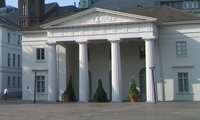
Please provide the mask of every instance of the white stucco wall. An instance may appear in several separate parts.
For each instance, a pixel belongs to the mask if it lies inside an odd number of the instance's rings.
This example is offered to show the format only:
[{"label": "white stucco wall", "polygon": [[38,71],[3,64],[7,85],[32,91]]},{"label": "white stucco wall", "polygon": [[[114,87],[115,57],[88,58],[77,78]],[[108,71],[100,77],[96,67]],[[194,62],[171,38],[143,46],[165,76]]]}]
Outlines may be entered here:
[{"label": "white stucco wall", "polygon": [[[196,101],[200,101],[200,95],[198,91],[200,91],[200,82],[199,78],[200,78],[199,74],[200,70],[200,55],[199,57],[198,52],[200,49],[200,35],[199,37],[200,29],[200,24],[190,24],[186,25],[180,25],[164,26],[160,28],[159,29],[159,37],[160,47],[162,58],[163,77],[165,84],[165,101],[183,100]],[[189,86],[190,92],[188,93],[179,93],[178,89],[177,72],[188,72],[189,74]],[[176,42],[179,41],[186,41],[187,45],[187,56],[182,57],[176,56]]]},{"label": "white stucco wall", "polygon": [[[22,47],[22,52],[23,58],[22,56],[23,65],[22,69],[23,73],[22,75],[23,77],[23,81],[22,88],[23,92],[22,97],[23,100],[33,100],[34,96],[34,85],[35,75],[33,71],[31,70],[38,70],[37,75],[42,74],[40,75],[45,75],[45,84],[46,88],[45,89],[45,93],[39,94],[37,94],[36,99],[39,100],[47,100],[48,91],[47,87],[48,81],[48,62],[47,64],[48,58],[48,53],[46,41],[47,40],[45,32],[41,32],[39,33],[23,34],[23,39],[22,37],[23,42]],[[36,48],[45,48],[45,60],[41,61],[37,61],[36,58]]]},{"label": "white stucco wall", "polygon": [[[20,97],[22,93],[22,72],[21,68],[22,64],[21,59],[22,61],[21,48],[21,37],[19,39],[19,36],[21,36],[18,31],[16,30],[3,27],[0,27],[0,57],[1,55],[0,64],[0,70],[1,74],[0,83],[1,81],[0,93],[2,93],[5,88],[8,88],[9,93],[9,97]],[[8,66],[8,53],[10,53],[10,66]],[[15,68],[13,65],[13,53],[15,56]],[[18,66],[18,55],[20,55],[20,66]],[[8,44],[8,33],[10,33],[10,41]],[[10,77],[10,86],[8,86],[8,77]],[[20,78],[20,82],[18,86],[18,77]],[[15,79],[14,84],[13,81],[13,76]],[[20,41],[20,44],[18,44],[18,41]]]}]

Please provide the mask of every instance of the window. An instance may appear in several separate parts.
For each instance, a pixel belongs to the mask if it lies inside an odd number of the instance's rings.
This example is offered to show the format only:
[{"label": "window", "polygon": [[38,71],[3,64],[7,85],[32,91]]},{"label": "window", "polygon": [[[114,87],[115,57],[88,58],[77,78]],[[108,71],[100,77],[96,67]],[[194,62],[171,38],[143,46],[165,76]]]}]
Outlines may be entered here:
[{"label": "window", "polygon": [[18,78],[18,88],[22,87],[21,86],[21,81],[19,76]]},{"label": "window", "polygon": [[27,11],[26,2],[23,0],[22,9],[22,14],[24,17],[27,13]]},{"label": "window", "polygon": [[10,33],[8,33],[7,36],[8,43],[10,43]]},{"label": "window", "polygon": [[44,93],[45,91],[45,76],[43,75],[38,75],[36,76],[37,82],[37,93]]},{"label": "window", "polygon": [[86,8],[86,1],[83,1],[83,8]]},{"label": "window", "polygon": [[187,55],[186,42],[187,41],[178,41],[180,42],[176,42],[176,55],[179,56],[186,56]]},{"label": "window", "polygon": [[39,60],[44,60],[45,58],[45,49],[43,48],[37,48],[36,51],[36,59]]},{"label": "window", "polygon": [[178,82],[179,92],[189,92],[189,82],[188,73],[186,72],[182,72],[184,73],[178,73]]},{"label": "window", "polygon": [[198,1],[193,1],[193,4],[194,8],[197,8],[195,9],[199,8]]},{"label": "window", "polygon": [[15,77],[13,77],[13,85],[14,89],[16,86],[15,81]]},{"label": "window", "polygon": [[164,5],[175,8],[175,6],[176,2],[161,2],[161,5]]},{"label": "window", "polygon": [[88,61],[90,61],[90,49],[88,49],[87,53],[88,51]]},{"label": "window", "polygon": [[199,7],[198,2],[199,1],[194,0],[192,1],[184,1],[183,4],[183,8],[186,9],[197,9]]},{"label": "window", "polygon": [[[30,7],[30,11],[31,15],[35,15],[35,0],[31,0]],[[33,22],[32,20],[31,23]]]},{"label": "window", "polygon": [[8,78],[7,85],[9,89],[11,86],[10,75]]},{"label": "window", "polygon": [[139,49],[139,56],[141,59],[145,58],[145,46],[140,46]]},{"label": "window", "polygon": [[22,36],[18,35],[18,39],[17,43],[20,47],[21,43],[21,37]]},{"label": "window", "polygon": [[13,54],[13,67],[15,67],[15,54]]},{"label": "window", "polygon": [[92,6],[94,4],[94,0],[92,0],[91,3]]},{"label": "window", "polygon": [[10,56],[11,56],[9,52],[8,54],[7,61],[8,59],[7,64],[9,68],[10,66]]},{"label": "window", "polygon": [[20,59],[21,61],[20,56],[19,54],[17,59],[18,59],[17,63],[18,61],[18,68],[20,68]]}]

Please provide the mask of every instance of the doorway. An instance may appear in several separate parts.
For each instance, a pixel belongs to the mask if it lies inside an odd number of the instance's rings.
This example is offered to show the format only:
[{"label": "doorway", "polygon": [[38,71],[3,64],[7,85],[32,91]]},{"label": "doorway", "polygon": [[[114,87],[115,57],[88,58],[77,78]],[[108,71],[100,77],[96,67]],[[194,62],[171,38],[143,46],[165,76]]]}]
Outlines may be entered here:
[{"label": "doorway", "polygon": [[145,102],[146,100],[146,70],[147,69],[143,68],[140,70],[139,76],[140,76],[139,80],[140,78],[140,101]]}]

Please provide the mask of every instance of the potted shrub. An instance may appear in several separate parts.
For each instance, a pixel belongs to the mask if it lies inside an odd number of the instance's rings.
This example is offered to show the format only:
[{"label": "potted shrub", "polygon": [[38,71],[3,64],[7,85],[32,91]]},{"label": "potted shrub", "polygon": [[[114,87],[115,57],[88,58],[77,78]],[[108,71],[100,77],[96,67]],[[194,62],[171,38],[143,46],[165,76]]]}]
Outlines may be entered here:
[{"label": "potted shrub", "polygon": [[139,94],[139,92],[136,87],[136,85],[134,79],[132,79],[129,83],[129,98],[131,102],[137,102]]},{"label": "potted shrub", "polygon": [[66,88],[66,89],[62,95],[62,100],[63,98],[64,102],[74,102],[75,100],[74,90],[73,90],[71,77],[70,75],[70,79]]},{"label": "potted shrub", "polygon": [[103,88],[102,81],[100,78],[98,81],[98,87],[94,95],[94,101],[97,102],[107,102],[108,100],[107,99],[107,95],[104,89]]}]

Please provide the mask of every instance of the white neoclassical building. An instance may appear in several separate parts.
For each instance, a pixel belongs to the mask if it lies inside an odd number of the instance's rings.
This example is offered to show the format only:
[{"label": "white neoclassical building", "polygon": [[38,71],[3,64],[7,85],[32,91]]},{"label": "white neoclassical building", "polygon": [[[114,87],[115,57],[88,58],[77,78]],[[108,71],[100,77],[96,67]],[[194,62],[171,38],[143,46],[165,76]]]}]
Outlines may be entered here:
[{"label": "white neoclassical building", "polygon": [[[199,92],[200,88],[199,74],[200,70],[200,58],[197,52],[200,48],[200,22],[198,17],[166,7],[157,7],[153,8],[140,8],[121,11],[116,11],[98,8],[93,8],[43,24],[41,26],[22,31],[23,75],[23,100],[33,100],[36,91],[36,100],[53,101],[61,100],[61,96],[65,89],[69,79],[71,78],[75,92],[75,96],[78,101],[83,102],[92,101],[94,93],[97,88],[98,79],[102,79],[104,88],[110,101],[115,102],[119,102],[126,101],[128,97],[128,83],[134,77],[140,93],[140,97],[141,101],[154,102],[154,96],[160,101],[174,101],[178,100],[191,101],[200,101],[200,96]],[[153,80],[155,80],[156,88],[156,95],[154,95],[153,84]],[[154,72],[149,68],[155,67]]]},{"label": "white neoclassical building", "polygon": [[7,19],[1,16],[0,19],[0,94],[0,98],[2,98],[4,89],[7,88],[9,93],[8,96],[9,97],[21,97],[22,95],[22,62],[21,64],[22,56],[21,37],[21,35],[18,30],[19,30],[19,26],[15,24]]}]

